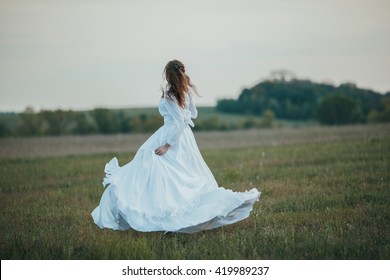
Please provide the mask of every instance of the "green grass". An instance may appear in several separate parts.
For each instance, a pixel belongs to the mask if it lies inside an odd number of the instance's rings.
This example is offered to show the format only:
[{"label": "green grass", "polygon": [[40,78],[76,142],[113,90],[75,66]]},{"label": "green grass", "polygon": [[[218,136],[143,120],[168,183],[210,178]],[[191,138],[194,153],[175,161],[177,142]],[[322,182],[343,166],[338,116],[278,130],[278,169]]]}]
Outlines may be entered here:
[{"label": "green grass", "polygon": [[[262,192],[261,200],[256,204],[250,218],[234,225],[190,235],[184,234],[142,233],[131,230],[123,231],[101,230],[93,223],[90,213],[98,205],[103,189],[101,183],[103,165],[114,155],[104,154],[26,159],[0,159],[0,259],[390,259],[390,209],[389,205],[390,191],[389,159],[390,155],[390,137],[381,139],[365,138],[355,140],[237,149],[206,150],[202,153],[220,185],[240,192],[255,187]],[[122,153],[117,155],[122,165],[133,158],[134,153]]]}]

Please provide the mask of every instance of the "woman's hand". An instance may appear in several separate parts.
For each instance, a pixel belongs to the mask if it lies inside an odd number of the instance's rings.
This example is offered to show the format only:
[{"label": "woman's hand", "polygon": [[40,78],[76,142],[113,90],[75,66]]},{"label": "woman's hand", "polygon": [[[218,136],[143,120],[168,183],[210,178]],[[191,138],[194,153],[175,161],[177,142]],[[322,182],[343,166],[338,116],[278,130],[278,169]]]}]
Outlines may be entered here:
[{"label": "woman's hand", "polygon": [[168,150],[170,147],[170,145],[168,144],[164,144],[166,145],[161,146],[156,149],[155,148],[155,153],[156,155],[160,155],[160,156],[165,154]]}]

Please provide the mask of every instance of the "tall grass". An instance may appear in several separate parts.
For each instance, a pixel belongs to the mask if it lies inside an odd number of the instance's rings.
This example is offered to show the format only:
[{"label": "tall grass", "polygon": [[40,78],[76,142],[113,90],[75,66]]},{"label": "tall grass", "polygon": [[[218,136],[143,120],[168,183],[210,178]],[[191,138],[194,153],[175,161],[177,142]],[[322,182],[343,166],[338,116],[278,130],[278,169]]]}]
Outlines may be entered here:
[{"label": "tall grass", "polygon": [[[378,139],[374,137],[339,141],[245,148],[210,150],[203,151],[203,155],[220,185],[238,192],[255,187],[262,191],[261,199],[255,206],[250,218],[234,225],[190,235],[170,233],[142,233],[131,230],[123,231],[101,230],[93,223],[90,214],[99,202],[103,189],[101,183],[103,165],[112,157],[111,153],[26,159],[0,159],[0,259],[390,259],[390,253],[390,183],[389,161],[390,155],[390,137]],[[134,153],[119,153],[118,157],[122,164],[132,159]]]}]

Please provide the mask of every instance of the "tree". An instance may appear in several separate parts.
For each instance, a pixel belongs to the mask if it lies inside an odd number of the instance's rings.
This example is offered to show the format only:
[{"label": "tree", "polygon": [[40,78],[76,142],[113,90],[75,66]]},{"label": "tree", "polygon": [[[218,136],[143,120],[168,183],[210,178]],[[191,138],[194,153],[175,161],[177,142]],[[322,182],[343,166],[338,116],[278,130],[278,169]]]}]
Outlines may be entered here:
[{"label": "tree", "polygon": [[75,127],[73,130],[74,133],[82,135],[91,134],[98,132],[96,127],[90,119],[91,119],[91,117],[85,113],[78,113],[75,117]]},{"label": "tree", "polygon": [[383,107],[383,110],[379,111],[374,109],[370,111],[367,120],[372,123],[386,122],[390,122],[390,94],[386,94],[388,95],[382,97],[381,99],[381,103]]},{"label": "tree", "polygon": [[38,113],[38,114],[44,122],[44,135],[57,135],[70,134],[71,126],[74,125],[74,120],[75,114],[72,110],[64,111],[59,109],[54,111],[44,110]]},{"label": "tree", "polygon": [[5,125],[7,124],[1,123],[0,124],[0,137],[5,137],[10,135],[11,133],[10,134],[10,129]]},{"label": "tree", "polygon": [[287,71],[277,71],[272,73],[270,79],[263,81],[251,88],[243,90],[237,99],[223,99],[218,101],[217,110],[221,112],[260,116],[265,110],[269,109],[274,112],[276,118],[299,120],[313,120],[318,118],[317,110],[320,102],[328,95],[344,95],[355,101],[358,107],[360,119],[362,115],[366,118],[371,110],[375,110],[379,112],[383,111],[383,106],[380,101],[383,95],[372,90],[362,89],[351,83],[343,84],[337,87],[329,84],[317,83],[307,80],[301,80],[297,79]]},{"label": "tree", "polygon": [[235,113],[239,112],[238,103],[233,99],[222,99],[217,101],[217,105],[216,107],[218,111],[226,112],[231,113]]},{"label": "tree", "polygon": [[291,71],[284,69],[279,69],[281,70],[272,71],[270,75],[271,80],[277,81],[284,82],[294,79],[295,79],[295,74]]},{"label": "tree", "polygon": [[361,122],[364,119],[358,107],[357,102],[346,96],[340,94],[336,94],[327,96],[321,101],[318,107],[318,119],[320,123],[329,125],[333,125],[353,123]]},{"label": "tree", "polygon": [[97,108],[92,111],[92,115],[94,118],[97,126],[100,133],[107,134],[118,133],[120,129],[120,124],[117,117],[115,113],[108,109],[102,108]]},{"label": "tree", "polygon": [[44,133],[44,120],[40,114],[35,113],[31,113],[25,112],[26,113],[21,113],[19,114],[21,122],[19,126],[17,127],[16,131],[16,135],[25,136],[34,136],[43,135]]}]

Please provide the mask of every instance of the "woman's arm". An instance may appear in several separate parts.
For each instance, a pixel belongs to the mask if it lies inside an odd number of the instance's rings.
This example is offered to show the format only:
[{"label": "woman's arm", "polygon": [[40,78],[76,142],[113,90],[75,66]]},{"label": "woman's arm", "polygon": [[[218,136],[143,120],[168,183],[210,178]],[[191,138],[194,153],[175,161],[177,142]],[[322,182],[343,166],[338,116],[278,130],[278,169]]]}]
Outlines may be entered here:
[{"label": "woman's arm", "polygon": [[169,135],[167,140],[166,138],[166,143],[170,145],[171,146],[175,145],[179,139],[185,127],[185,124],[182,112],[182,110],[179,106],[176,100],[171,100],[167,97],[165,104],[167,110],[169,114],[173,121],[173,122],[170,126],[170,137]]},{"label": "woman's arm", "polygon": [[180,137],[185,127],[185,125],[182,113],[180,108],[176,101],[167,99],[165,101],[165,105],[167,110],[173,121],[173,122],[170,126],[170,134],[166,140],[165,144],[155,149],[155,153],[158,155],[162,155],[166,153],[170,147],[176,144]]}]

